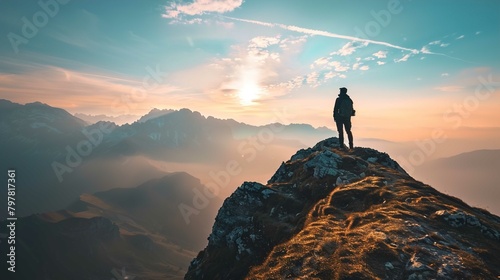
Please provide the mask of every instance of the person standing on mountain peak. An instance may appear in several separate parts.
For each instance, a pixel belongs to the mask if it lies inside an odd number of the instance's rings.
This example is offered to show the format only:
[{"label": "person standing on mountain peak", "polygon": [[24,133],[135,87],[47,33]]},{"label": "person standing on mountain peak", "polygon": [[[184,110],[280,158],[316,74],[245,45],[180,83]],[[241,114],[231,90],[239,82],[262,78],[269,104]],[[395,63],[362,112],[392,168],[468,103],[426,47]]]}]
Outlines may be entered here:
[{"label": "person standing on mountain peak", "polygon": [[351,130],[351,117],[355,115],[355,111],[353,107],[353,102],[351,98],[347,94],[347,88],[341,86],[340,92],[335,102],[333,113],[333,117],[336,124],[339,136],[339,147],[343,149],[344,147],[344,132],[343,134],[344,127],[347,134],[349,143],[349,148],[353,150],[353,136]]}]

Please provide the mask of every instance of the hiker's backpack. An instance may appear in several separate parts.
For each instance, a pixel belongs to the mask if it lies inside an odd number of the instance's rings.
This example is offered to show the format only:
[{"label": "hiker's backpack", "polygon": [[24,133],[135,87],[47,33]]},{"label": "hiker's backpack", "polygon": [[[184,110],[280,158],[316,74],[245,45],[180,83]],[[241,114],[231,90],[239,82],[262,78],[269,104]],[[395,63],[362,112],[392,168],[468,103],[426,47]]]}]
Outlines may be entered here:
[{"label": "hiker's backpack", "polygon": [[355,115],[355,112],[353,108],[353,103],[351,99],[347,97],[345,98],[341,98],[338,109],[338,116],[342,118],[348,118]]}]

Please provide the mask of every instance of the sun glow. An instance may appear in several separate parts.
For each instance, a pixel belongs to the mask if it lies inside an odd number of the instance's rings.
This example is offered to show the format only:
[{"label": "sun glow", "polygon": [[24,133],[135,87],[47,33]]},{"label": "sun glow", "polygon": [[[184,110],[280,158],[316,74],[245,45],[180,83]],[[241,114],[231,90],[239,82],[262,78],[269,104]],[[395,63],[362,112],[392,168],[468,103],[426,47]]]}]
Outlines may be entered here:
[{"label": "sun glow", "polygon": [[255,105],[255,100],[258,99],[261,94],[262,89],[259,86],[258,71],[252,67],[241,73],[241,78],[239,88],[238,96],[240,100],[240,105],[246,106]]},{"label": "sun glow", "polygon": [[252,105],[255,104],[254,100],[256,100],[260,94],[260,88],[254,83],[244,83],[239,91],[239,96],[241,105],[246,106]]}]

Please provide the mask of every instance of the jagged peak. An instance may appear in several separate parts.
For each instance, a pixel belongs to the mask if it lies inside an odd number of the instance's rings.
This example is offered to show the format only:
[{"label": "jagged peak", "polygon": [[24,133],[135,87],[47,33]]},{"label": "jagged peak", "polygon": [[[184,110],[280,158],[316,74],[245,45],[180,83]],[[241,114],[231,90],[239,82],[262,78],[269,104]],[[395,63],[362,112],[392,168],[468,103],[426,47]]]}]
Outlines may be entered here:
[{"label": "jagged peak", "polygon": [[298,165],[303,165],[304,170],[313,169],[313,177],[320,179],[328,175],[333,176],[339,176],[343,182],[361,178],[366,176],[365,170],[369,164],[379,164],[388,168],[394,172],[399,173],[405,176],[409,176],[407,173],[396,161],[392,160],[388,154],[369,148],[357,147],[351,150],[339,149],[339,145],[338,138],[334,137],[322,141],[310,148],[300,150],[290,158],[287,162],[283,162],[277,171],[268,182],[268,184],[281,183],[286,183],[295,171],[291,170]]}]

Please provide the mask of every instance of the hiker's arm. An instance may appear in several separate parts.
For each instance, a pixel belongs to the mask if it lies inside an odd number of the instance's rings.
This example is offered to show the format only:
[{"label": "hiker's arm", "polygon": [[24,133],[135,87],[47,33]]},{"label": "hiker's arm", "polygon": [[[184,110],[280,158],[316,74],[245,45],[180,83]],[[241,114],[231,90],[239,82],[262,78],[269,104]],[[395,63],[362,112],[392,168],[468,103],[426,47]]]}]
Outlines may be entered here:
[{"label": "hiker's arm", "polygon": [[333,112],[333,117],[335,121],[337,118],[338,107],[338,103],[339,99],[336,99]]}]

